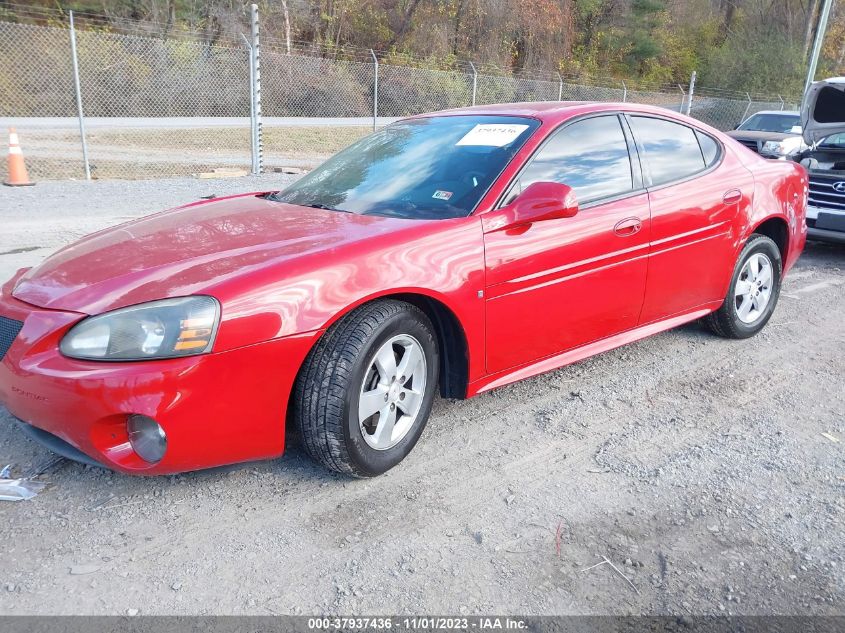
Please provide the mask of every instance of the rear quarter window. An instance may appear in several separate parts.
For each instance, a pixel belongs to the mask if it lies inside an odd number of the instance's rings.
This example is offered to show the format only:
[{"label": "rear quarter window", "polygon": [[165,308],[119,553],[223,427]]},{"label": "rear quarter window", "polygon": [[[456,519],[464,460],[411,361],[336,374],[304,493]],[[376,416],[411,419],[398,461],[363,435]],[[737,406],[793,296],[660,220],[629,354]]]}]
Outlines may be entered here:
[{"label": "rear quarter window", "polygon": [[706,167],[709,167],[716,163],[719,157],[720,151],[720,147],[717,141],[705,133],[696,130],[695,133],[698,139],[699,143]]}]

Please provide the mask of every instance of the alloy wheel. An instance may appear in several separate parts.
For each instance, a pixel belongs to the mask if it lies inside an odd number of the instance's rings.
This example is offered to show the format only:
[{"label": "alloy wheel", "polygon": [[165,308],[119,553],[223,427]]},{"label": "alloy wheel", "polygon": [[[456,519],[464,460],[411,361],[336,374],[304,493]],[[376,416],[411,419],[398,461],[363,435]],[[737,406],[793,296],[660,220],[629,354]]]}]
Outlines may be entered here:
[{"label": "alloy wheel", "polygon": [[739,277],[735,285],[735,309],[738,317],[744,324],[751,324],[758,320],[764,313],[771,299],[774,279],[772,262],[765,254],[757,252],[751,255],[742,267]]},{"label": "alloy wheel", "polygon": [[401,334],[391,338],[381,346],[372,358],[365,374],[359,397],[358,415],[360,430],[365,441],[372,449],[387,450],[400,442],[416,423],[425,393],[427,370],[425,353],[419,342],[411,335]]}]

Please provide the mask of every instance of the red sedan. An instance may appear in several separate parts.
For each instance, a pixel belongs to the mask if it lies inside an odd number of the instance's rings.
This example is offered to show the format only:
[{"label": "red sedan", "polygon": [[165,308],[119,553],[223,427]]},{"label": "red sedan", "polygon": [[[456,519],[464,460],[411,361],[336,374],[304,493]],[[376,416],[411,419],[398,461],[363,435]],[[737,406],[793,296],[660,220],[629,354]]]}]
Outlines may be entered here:
[{"label": "red sedan", "polygon": [[662,109],[629,104],[539,103],[477,107],[409,118],[366,137],[281,192],[252,193],[196,203],[101,231],[61,250],[35,268],[20,271],[0,291],[0,398],[24,430],[57,452],[131,474],[163,474],[282,455],[287,421],[297,428],[308,453],[330,469],[361,477],[379,475],[399,463],[420,439],[436,394],[461,399],[553,369],[702,317],[718,335],[741,339],[761,331],[775,310],[782,279],[800,255],[806,238],[807,175],[798,164],[764,160],[701,122]]}]

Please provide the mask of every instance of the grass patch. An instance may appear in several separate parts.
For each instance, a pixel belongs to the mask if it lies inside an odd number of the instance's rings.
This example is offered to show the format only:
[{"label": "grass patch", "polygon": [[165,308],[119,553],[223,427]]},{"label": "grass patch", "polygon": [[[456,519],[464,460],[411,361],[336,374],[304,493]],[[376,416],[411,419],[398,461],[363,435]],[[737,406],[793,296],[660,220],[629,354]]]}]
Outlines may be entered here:
[{"label": "grass patch", "polygon": [[[250,152],[249,130],[245,128],[222,127],[218,128],[126,128],[89,130],[87,136],[93,178],[102,179],[121,178],[128,179],[187,176],[218,167],[237,167],[248,168]],[[279,163],[310,168],[371,132],[370,126],[287,126],[263,128],[263,141],[265,164],[269,172]],[[78,133],[69,131],[32,130],[22,132],[21,138],[30,174],[36,180],[57,180],[84,177]],[[0,165],[0,177],[5,176],[5,165]]]},{"label": "grass patch", "polygon": [[[205,152],[250,152],[249,130],[245,128],[220,127],[216,128],[174,128],[170,129],[150,128],[93,129],[87,132],[87,141],[93,153],[99,145],[138,151],[146,149]],[[282,154],[289,156],[329,155],[337,152],[370,132],[371,128],[367,126],[293,126],[277,127],[263,127],[263,141],[265,154]],[[41,147],[52,142],[74,143],[79,141],[78,134],[65,131],[55,132],[38,130],[26,133],[23,143]]]}]

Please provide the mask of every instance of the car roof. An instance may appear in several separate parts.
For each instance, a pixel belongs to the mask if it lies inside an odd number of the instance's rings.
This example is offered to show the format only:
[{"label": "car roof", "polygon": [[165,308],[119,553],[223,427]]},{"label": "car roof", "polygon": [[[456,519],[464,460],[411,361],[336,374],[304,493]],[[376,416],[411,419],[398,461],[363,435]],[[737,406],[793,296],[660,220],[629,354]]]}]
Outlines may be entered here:
[{"label": "car roof", "polygon": [[[528,102],[481,105],[451,109],[417,115],[408,118],[422,118],[436,116],[478,115],[503,116],[518,116],[534,118],[550,123],[556,123],[581,114],[605,111],[616,111],[639,112],[659,115],[692,122],[693,120],[665,107],[654,106],[627,102],[556,101],[545,101],[543,102]],[[666,105],[677,107],[677,104],[670,104]],[[693,122],[703,125],[698,120]]]}]

